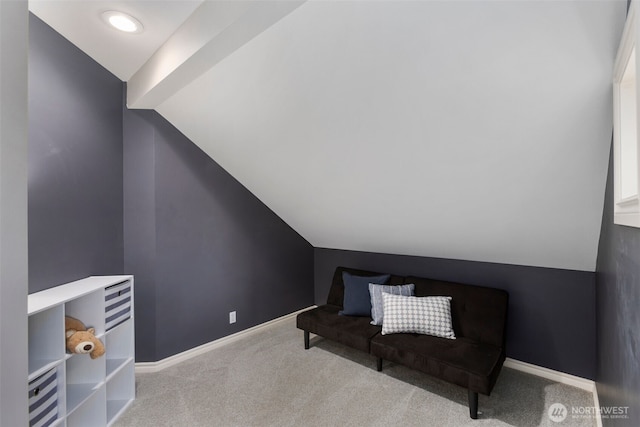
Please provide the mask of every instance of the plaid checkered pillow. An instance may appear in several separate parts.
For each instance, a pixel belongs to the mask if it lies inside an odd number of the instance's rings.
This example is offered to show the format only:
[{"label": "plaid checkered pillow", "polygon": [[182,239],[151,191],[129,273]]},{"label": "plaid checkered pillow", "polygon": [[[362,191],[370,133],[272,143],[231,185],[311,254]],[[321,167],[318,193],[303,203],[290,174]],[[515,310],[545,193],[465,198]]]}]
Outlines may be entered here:
[{"label": "plaid checkered pillow", "polygon": [[452,298],[447,296],[419,297],[394,295],[382,292],[384,314],[382,326],[382,334],[403,333],[414,333],[430,335],[451,339],[456,339],[452,326],[450,302]]}]

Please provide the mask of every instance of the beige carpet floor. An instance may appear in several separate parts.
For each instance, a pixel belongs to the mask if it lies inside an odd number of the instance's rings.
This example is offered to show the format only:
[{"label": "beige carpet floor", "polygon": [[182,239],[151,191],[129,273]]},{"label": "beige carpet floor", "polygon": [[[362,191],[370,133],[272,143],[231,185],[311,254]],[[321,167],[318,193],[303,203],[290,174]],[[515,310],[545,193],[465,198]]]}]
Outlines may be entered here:
[{"label": "beige carpet floor", "polygon": [[[295,319],[288,319],[269,326],[247,337],[153,374],[136,375],[136,401],[115,425],[119,427],[132,426],[239,426],[380,426],[595,426],[595,418],[572,416],[572,408],[594,407],[593,397],[589,392],[503,367],[491,397],[479,396],[479,420],[471,420],[468,415],[467,390],[386,361],[382,372],[376,372],[374,357],[319,337],[312,337],[310,350],[304,350],[302,331],[295,328]],[[569,416],[561,423],[552,422],[547,413],[553,403],[562,403],[568,410]]]}]

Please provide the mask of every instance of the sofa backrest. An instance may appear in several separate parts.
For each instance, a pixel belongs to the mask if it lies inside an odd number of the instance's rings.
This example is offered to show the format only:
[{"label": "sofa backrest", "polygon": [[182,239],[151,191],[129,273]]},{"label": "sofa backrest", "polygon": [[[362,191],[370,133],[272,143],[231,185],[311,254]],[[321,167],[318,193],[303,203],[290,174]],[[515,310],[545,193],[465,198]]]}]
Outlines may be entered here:
[{"label": "sofa backrest", "polygon": [[405,283],[415,283],[415,296],[451,296],[452,319],[454,331],[457,337],[466,337],[472,340],[504,348],[506,339],[506,326],[508,303],[508,293],[504,290],[486,287],[470,285],[409,276],[405,279]]},{"label": "sofa backrest", "polygon": [[[342,272],[347,272],[353,275],[366,277],[371,276],[377,276],[389,273],[382,273],[343,267],[337,267],[335,271],[327,300],[327,304],[343,307],[344,289],[344,284],[342,278]],[[404,283],[404,278],[401,276],[391,275],[389,282],[389,284],[400,285]]]}]

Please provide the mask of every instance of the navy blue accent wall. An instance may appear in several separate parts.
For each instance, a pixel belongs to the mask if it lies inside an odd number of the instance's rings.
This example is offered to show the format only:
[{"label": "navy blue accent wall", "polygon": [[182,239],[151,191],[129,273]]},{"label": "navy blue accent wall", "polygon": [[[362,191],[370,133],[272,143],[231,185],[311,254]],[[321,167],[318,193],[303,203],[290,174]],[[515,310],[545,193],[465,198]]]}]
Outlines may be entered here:
[{"label": "navy blue accent wall", "polygon": [[28,196],[29,292],[34,292],[90,275],[119,274],[123,272],[123,199],[122,99],[122,82],[65,39],[34,15],[29,16],[29,183]]},{"label": "navy blue accent wall", "polygon": [[634,427],[640,425],[640,229],[613,224],[613,196],[612,159],[610,161],[597,263],[596,293],[597,297],[597,389],[601,406],[629,407],[628,418],[618,419],[603,419],[603,424],[622,427]]},{"label": "navy blue accent wall", "polygon": [[339,265],[380,272],[417,276],[504,289],[510,294],[507,343],[507,357],[590,379],[595,379],[595,273],[588,272],[432,258],[315,248],[315,304],[325,304],[333,272]]},{"label": "navy blue accent wall", "polygon": [[[313,247],[208,156],[155,111],[125,110],[125,264],[136,277],[136,303],[137,323],[137,335],[138,360],[157,360],[309,306],[313,304]],[[228,313],[237,310],[237,323],[229,325]],[[154,331],[156,337],[144,337]],[[155,301],[155,306],[146,306],[151,301]]]}]

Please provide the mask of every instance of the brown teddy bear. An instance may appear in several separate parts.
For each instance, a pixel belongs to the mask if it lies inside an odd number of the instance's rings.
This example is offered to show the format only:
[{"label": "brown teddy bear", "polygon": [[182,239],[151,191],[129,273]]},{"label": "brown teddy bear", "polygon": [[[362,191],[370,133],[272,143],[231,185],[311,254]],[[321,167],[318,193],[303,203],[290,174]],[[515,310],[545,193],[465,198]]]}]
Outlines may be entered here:
[{"label": "brown teddy bear", "polygon": [[101,356],[105,353],[105,348],[103,344],[99,339],[95,337],[95,329],[91,328],[87,329],[83,323],[79,320],[69,316],[65,316],[65,324],[66,346],[67,350],[72,353],[83,354],[89,353],[91,358],[95,359]]}]

